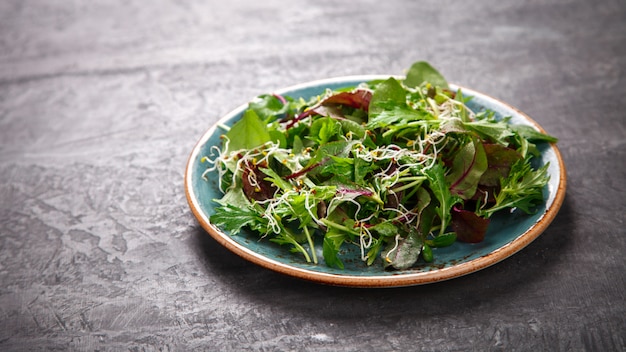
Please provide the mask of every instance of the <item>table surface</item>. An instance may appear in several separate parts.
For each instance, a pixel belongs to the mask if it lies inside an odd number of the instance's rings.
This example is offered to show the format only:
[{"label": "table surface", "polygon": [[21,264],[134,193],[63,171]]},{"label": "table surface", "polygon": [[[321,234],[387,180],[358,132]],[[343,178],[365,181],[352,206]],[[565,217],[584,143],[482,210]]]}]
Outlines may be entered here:
[{"label": "table surface", "polygon": [[[14,1],[0,3],[0,350],[119,350],[142,351],[244,350],[261,351],[382,351],[555,350],[626,351],[625,259],[626,166],[626,2],[570,0],[520,2],[396,1],[157,1]],[[189,153],[204,131],[225,113],[257,95],[302,82],[343,75],[400,73],[416,60],[429,60],[451,81],[497,97],[523,110],[557,138],[567,167],[568,189],[562,209],[548,229],[525,249],[494,266],[460,278],[434,284],[392,289],[361,289],[327,286],[301,281],[251,264],[217,244],[199,225],[187,205],[182,178]]]}]

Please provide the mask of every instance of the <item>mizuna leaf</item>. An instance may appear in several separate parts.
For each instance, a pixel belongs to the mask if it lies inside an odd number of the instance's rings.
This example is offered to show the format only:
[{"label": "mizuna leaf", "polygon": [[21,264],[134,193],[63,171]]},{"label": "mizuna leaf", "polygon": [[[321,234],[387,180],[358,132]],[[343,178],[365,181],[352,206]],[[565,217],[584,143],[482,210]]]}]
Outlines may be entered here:
[{"label": "mizuna leaf", "polygon": [[492,207],[484,210],[479,210],[477,214],[484,217],[489,217],[499,210],[510,208],[517,208],[528,214],[532,214],[534,207],[543,201],[543,189],[548,182],[550,177],[547,172],[548,163],[536,170],[532,169],[530,163],[526,160],[518,160],[512,167],[508,177],[500,179],[500,190],[496,196],[495,203]]},{"label": "mizuna leaf", "polygon": [[239,207],[227,204],[216,209],[216,213],[211,216],[210,219],[211,223],[230,231],[234,234],[238,233],[243,227],[248,226],[263,233],[267,232],[267,220],[264,218],[250,207]]}]

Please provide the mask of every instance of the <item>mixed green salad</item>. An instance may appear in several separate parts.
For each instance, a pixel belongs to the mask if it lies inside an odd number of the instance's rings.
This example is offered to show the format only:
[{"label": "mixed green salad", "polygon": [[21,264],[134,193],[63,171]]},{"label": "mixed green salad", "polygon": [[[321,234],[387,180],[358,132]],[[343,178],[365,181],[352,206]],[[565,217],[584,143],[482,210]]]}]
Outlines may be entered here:
[{"label": "mixed green salad", "polygon": [[427,62],[415,62],[403,78],[391,77],[325,93],[307,100],[273,94],[260,96],[249,104],[242,117],[231,127],[223,126],[222,145],[201,159],[208,165],[203,177],[216,172],[223,197],[214,201],[219,204],[210,222],[235,235],[244,228],[257,232],[261,238],[286,246],[291,252],[300,253],[307,262],[320,263],[316,248],[321,247],[324,264],[343,269],[342,249],[356,245],[368,266],[380,261],[385,268],[401,270],[432,261],[437,248],[451,245],[457,241],[476,243],[484,239],[492,214],[503,210],[533,213],[536,206],[543,202],[543,188],[548,183],[547,165],[534,169],[530,161],[539,154],[535,142],[557,142],[555,138],[526,125],[510,125],[507,118],[498,119],[493,111],[472,111],[466,106],[471,96],[464,96],[462,90],[451,90],[445,78]]}]

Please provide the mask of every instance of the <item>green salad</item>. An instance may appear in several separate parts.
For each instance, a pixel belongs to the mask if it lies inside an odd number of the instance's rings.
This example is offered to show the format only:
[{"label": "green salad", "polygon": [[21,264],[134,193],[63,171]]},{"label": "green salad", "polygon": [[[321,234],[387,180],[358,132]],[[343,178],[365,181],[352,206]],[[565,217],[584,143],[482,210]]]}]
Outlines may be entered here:
[{"label": "green salad", "polygon": [[492,214],[504,210],[531,213],[543,202],[543,188],[548,183],[547,165],[535,169],[530,161],[539,155],[536,143],[558,141],[530,126],[509,124],[508,118],[497,119],[493,111],[471,111],[466,104],[472,99],[460,90],[451,90],[445,78],[427,62],[416,62],[404,76],[369,82],[339,90],[328,90],[323,94],[307,100],[272,94],[260,96],[249,104],[242,117],[231,127],[223,126],[222,144],[201,160],[208,165],[203,177],[208,179],[209,173],[217,174],[223,195],[209,221],[234,235],[245,228],[258,233],[260,239],[274,242],[302,255],[303,260],[316,264],[322,261],[332,267],[343,268],[342,251],[348,246],[357,246],[366,265],[381,265],[390,270],[401,270],[433,261],[437,247],[449,246],[458,241],[474,243],[484,240]]}]

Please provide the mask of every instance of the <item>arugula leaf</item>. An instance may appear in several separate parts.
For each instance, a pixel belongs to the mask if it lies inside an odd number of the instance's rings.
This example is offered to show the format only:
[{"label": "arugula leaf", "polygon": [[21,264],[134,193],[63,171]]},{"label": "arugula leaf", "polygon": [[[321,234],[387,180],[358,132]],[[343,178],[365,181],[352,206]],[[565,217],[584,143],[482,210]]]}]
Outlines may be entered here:
[{"label": "arugula leaf", "polygon": [[530,141],[535,142],[545,142],[554,143],[558,142],[558,138],[552,136],[541,132],[536,130],[534,127],[526,125],[510,125],[511,130],[516,133],[523,138]]},{"label": "arugula leaf", "polygon": [[350,120],[344,119],[339,121],[342,127],[342,130],[345,135],[349,135],[358,139],[362,139],[366,138],[366,130],[364,126],[357,122]]},{"label": "arugula leaf", "polygon": [[431,168],[424,171],[425,175],[429,181],[430,189],[440,204],[435,209],[441,221],[440,233],[443,234],[449,223],[451,215],[450,214],[451,208],[456,204],[462,201],[458,196],[452,195],[446,182],[444,168],[439,164],[434,164]]},{"label": "arugula leaf", "polygon": [[242,118],[234,124],[226,134],[229,141],[226,153],[237,150],[244,149],[250,149],[258,147],[271,140],[266,124],[262,121],[254,110],[248,109],[244,113]]},{"label": "arugula leaf", "polygon": [[281,190],[286,191],[290,190],[294,187],[287,181],[286,181],[279,176],[275,171],[270,168],[260,168],[261,171],[269,177],[263,179],[266,181],[268,181],[279,187]]},{"label": "arugula leaf", "polygon": [[354,172],[353,170],[354,178],[354,182],[358,185],[365,187],[368,185],[368,181],[366,181],[366,178],[370,173],[379,168],[376,164],[359,158],[354,158]]},{"label": "arugula leaf", "polygon": [[270,238],[269,241],[276,243],[280,245],[291,245],[290,251],[294,253],[301,253],[305,258],[306,262],[311,262],[311,259],[307,251],[299,242],[296,238],[296,236],[284,227],[280,227],[283,229],[277,234],[275,234],[275,237]]},{"label": "arugula leaf", "polygon": [[345,232],[338,231],[334,229],[329,229],[326,233],[324,237],[323,244],[323,254],[324,260],[327,265],[331,267],[335,267],[340,269],[344,269],[344,265],[340,258],[338,254],[342,244],[345,242],[348,237]]},{"label": "arugula leaf", "polygon": [[414,87],[418,87],[424,83],[429,83],[435,86],[445,88],[449,88],[448,82],[439,71],[438,71],[427,62],[423,61],[420,61],[413,64],[408,71],[405,78],[404,83],[406,86],[416,88]]}]

